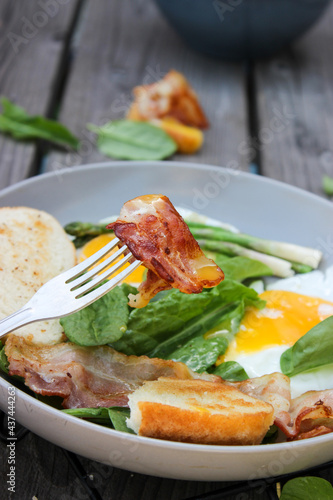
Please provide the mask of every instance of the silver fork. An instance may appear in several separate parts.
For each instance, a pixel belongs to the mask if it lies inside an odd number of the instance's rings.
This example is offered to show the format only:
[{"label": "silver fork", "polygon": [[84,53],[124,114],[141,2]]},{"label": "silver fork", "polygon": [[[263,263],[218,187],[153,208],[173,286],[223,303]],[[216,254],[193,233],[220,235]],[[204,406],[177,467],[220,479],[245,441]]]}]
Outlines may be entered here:
[{"label": "silver fork", "polygon": [[[125,245],[120,248],[104,261],[97,264],[105,255],[117,246],[120,240],[115,238],[90,257],[74,267],[53,278],[42,286],[28,302],[24,307],[0,321],[0,338],[10,332],[24,325],[38,321],[62,317],[80,310],[95,301],[116,286],[140,265],[141,261],[136,260],[114,277],[104,284],[100,284],[117,271],[133,257]],[[125,252],[129,252],[110,268],[101,272]],[[98,265],[90,269],[94,264]]]}]

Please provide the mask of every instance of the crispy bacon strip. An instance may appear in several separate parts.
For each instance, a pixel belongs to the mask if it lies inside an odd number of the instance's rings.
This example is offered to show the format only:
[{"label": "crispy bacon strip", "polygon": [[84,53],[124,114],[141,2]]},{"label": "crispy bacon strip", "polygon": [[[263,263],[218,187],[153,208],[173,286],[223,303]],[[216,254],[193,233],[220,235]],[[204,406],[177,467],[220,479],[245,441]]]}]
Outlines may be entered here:
[{"label": "crispy bacon strip", "polygon": [[333,389],[321,391],[309,391],[295,399],[291,400],[290,395],[290,379],[280,373],[274,373],[240,382],[230,383],[241,391],[253,397],[264,400],[272,405],[274,409],[274,423],[287,437],[289,441],[304,439],[321,435],[328,433],[333,432]]},{"label": "crispy bacon strip", "polygon": [[292,400],[289,415],[289,422],[285,420],[277,423],[281,430],[285,433],[289,440],[299,440],[317,436],[333,432],[333,389],[319,391],[309,391]]},{"label": "crispy bacon strip", "polygon": [[[50,346],[37,346],[29,343],[22,337],[10,335],[6,343],[5,350],[9,363],[9,374],[23,377],[27,386],[36,393],[49,396],[59,396],[64,398],[63,405],[66,408],[95,407],[127,406],[128,395],[146,381],[155,380],[162,376],[189,379],[197,377],[185,364],[169,360],[151,359],[145,356],[129,356],[119,353],[108,346],[84,347],[68,342]],[[219,380],[219,376],[205,375],[211,380]]]},{"label": "crispy bacon strip", "polygon": [[126,244],[136,259],[141,260],[145,266],[149,269],[147,279],[139,288],[139,294],[134,297],[130,297],[130,306],[135,307],[144,307],[157,292],[165,289],[176,288],[185,293],[200,293],[203,288],[214,287],[223,280],[224,275],[220,268],[210,259],[206,258],[184,221],[166,196],[160,195],[148,195],[135,198],[125,203],[121,210],[118,220],[108,225],[108,229],[113,229],[117,237]]}]

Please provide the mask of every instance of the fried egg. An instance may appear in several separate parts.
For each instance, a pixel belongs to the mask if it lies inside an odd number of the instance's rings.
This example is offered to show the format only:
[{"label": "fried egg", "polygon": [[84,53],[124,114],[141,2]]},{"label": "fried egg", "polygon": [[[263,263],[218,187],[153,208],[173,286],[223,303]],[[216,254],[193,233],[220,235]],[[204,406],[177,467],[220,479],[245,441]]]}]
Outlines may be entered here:
[{"label": "fried egg", "polygon": [[[266,303],[265,309],[250,308],[246,311],[238,332],[221,361],[237,361],[245,370],[250,378],[280,371],[280,355],[315,325],[333,314],[333,265],[326,272],[316,271],[286,279],[277,281],[269,286],[260,296]],[[291,385],[292,397],[296,397],[309,390],[321,390],[333,387],[333,359],[331,364],[291,377]]]}]

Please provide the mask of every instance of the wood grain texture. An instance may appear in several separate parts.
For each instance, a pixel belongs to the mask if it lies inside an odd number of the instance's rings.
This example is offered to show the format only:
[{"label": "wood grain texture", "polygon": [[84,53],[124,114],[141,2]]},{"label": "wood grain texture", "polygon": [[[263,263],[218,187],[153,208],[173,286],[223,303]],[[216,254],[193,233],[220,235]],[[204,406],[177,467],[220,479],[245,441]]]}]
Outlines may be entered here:
[{"label": "wood grain texture", "polygon": [[[181,500],[192,499],[200,495],[218,491],[224,486],[230,486],[237,483],[202,482],[174,480],[142,475],[112,467],[81,457],[77,457],[79,466],[85,471],[85,479],[87,486],[93,490],[95,497],[89,496],[89,491],[80,479],[67,459],[66,452],[32,433],[28,433],[22,441],[18,441],[16,445],[16,482],[15,493],[8,492],[6,483],[7,479],[8,466],[7,462],[8,452],[4,443],[0,442],[0,460],[1,470],[0,479],[1,497],[5,500],[32,500],[34,496],[39,500],[88,500],[92,498],[96,500]],[[222,498],[226,500],[238,500],[242,498],[249,500],[266,500],[270,498],[267,492],[262,491],[262,483],[257,491],[250,491],[242,497],[237,494],[224,495],[216,498]]]},{"label": "wood grain texture", "polygon": [[199,55],[186,47],[165,21],[152,1],[130,0],[101,0],[97,3],[91,0],[87,0],[73,51],[75,56],[61,108],[60,119],[82,139],[82,145],[79,154],[50,154],[46,170],[53,171],[63,167],[109,160],[97,151],[95,144],[95,136],[85,128],[87,123],[102,124],[108,121],[124,117],[132,99],[133,86],[151,83],[160,79],[172,68],[182,72],[193,86],[212,125],[205,135],[205,142],[201,151],[194,155],[176,155],[176,160],[203,162],[247,170],[247,160],[237,149],[246,138],[247,117],[244,68],[239,65],[227,64]]},{"label": "wood grain texture", "polygon": [[333,40],[333,3],[319,23],[288,50],[276,57],[264,62],[257,63],[255,73],[259,121],[258,136],[262,141],[259,147],[261,154],[261,173],[265,175],[303,188],[323,196],[321,185],[324,173],[333,177],[333,54],[332,50]]},{"label": "wood grain texture", "polygon": [[[71,28],[79,0],[54,0],[50,2],[34,0],[25,1],[21,0],[2,0],[0,4],[0,95],[6,97],[27,109],[28,113],[47,115],[50,109],[58,81],[65,42]],[[0,155],[1,159],[0,178],[0,188],[13,184],[35,173],[37,149],[36,143],[19,143],[1,134],[0,139]]]}]

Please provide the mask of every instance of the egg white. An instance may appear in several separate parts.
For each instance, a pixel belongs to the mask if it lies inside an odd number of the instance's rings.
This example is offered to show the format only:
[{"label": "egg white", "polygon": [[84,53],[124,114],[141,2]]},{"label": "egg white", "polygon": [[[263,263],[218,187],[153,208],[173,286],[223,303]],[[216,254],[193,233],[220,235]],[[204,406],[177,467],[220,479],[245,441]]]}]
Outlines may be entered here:
[{"label": "egg white", "polygon": [[[280,290],[289,291],[333,302],[333,265],[324,272],[320,271],[315,271],[276,281],[267,287],[268,290]],[[280,358],[283,352],[291,346],[284,346],[273,347],[251,354],[241,354],[235,359],[245,370],[250,378],[256,377],[275,372],[281,372],[280,363]],[[323,390],[333,388],[333,360],[332,364],[326,365],[291,377],[291,397],[294,398],[310,390]],[[333,306],[323,304],[318,307],[324,307],[332,310],[327,311],[333,315]]]}]

